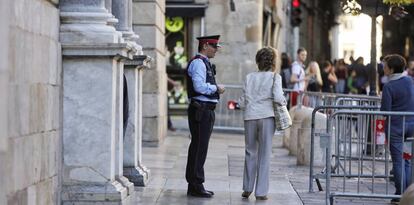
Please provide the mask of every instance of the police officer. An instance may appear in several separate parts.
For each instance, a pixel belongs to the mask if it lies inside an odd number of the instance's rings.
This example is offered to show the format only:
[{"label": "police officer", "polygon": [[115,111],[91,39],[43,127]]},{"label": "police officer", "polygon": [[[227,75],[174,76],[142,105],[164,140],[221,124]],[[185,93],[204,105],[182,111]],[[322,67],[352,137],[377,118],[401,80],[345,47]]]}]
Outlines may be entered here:
[{"label": "police officer", "polygon": [[215,67],[210,63],[210,59],[214,57],[219,47],[219,35],[213,36],[205,36],[196,38],[199,40],[198,53],[189,61],[187,69],[187,90],[190,103],[188,110],[188,119],[191,136],[191,141],[188,152],[188,156],[186,170],[186,178],[188,185],[187,195],[198,197],[209,198],[214,194],[214,192],[206,190],[203,185],[205,180],[204,175],[204,164],[206,159],[209,140],[212,132],[215,116],[214,110],[219,99],[219,95],[224,92],[224,87],[217,84],[215,80]]}]

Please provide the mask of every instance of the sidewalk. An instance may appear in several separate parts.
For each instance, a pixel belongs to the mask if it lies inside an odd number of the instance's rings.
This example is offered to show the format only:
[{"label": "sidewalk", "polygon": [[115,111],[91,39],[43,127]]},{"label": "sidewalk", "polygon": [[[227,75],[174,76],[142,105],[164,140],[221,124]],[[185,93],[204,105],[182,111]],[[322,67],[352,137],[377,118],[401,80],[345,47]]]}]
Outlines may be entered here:
[{"label": "sidewalk", "polygon": [[[256,204],[256,199],[252,196],[247,200],[242,199],[241,195],[242,191],[242,180],[244,160],[244,139],[243,135],[237,134],[229,134],[213,133],[209,146],[209,151],[205,166],[206,188],[215,192],[214,197],[209,199],[190,197],[186,196],[187,183],[184,176],[189,142],[188,131],[179,130],[166,138],[164,143],[159,147],[143,147],[143,162],[151,171],[151,178],[148,187],[136,187],[137,204],[149,205],[153,204],[166,205],[175,205],[192,204],[196,205],[206,204],[223,205]],[[295,158],[287,156],[288,152],[280,147],[280,140],[274,140],[274,152],[271,164],[271,171],[269,201],[260,201],[260,204],[273,204],[302,205],[301,201],[289,182],[287,174],[284,167],[294,165]]]},{"label": "sidewalk", "polygon": [[[190,197],[186,196],[187,184],[185,177],[185,171],[189,141],[189,131],[185,129],[185,120],[180,123],[174,123],[181,125],[177,132],[169,132],[169,136],[165,140],[163,144],[158,147],[143,147],[143,164],[151,170],[151,174],[150,181],[147,187],[135,187],[137,199],[135,204],[150,205],[156,204],[159,205],[235,205],[253,204],[292,205],[318,205],[325,204],[325,192],[308,193],[308,182],[309,168],[306,166],[296,166],[296,157],[288,155],[288,151],[282,147],[282,139],[280,135],[273,138],[273,155],[271,161],[271,174],[270,181],[269,200],[265,201],[256,201],[253,195],[247,200],[241,197],[242,189],[242,180],[244,161],[244,136],[241,134],[226,134],[214,132],[210,141],[208,154],[205,166],[206,188],[215,192],[214,197],[209,199]],[[364,204],[365,205],[383,205],[388,204],[389,200],[360,199],[339,199],[334,200],[336,205]]]}]

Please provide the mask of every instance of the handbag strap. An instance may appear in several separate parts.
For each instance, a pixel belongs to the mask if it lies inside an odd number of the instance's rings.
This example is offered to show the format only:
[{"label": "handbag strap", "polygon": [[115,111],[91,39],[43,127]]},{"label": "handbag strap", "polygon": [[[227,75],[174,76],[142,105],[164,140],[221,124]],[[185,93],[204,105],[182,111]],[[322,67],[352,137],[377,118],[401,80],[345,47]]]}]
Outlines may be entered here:
[{"label": "handbag strap", "polygon": [[275,77],[276,79],[276,74],[275,72],[273,76],[272,87],[272,95],[273,99],[272,100],[274,99],[274,94],[273,89],[274,91],[275,79],[276,81]]},{"label": "handbag strap", "polygon": [[274,94],[273,90],[274,91],[275,80],[276,76],[276,71],[273,76],[272,87],[271,91],[272,95],[272,103],[275,108],[275,104],[274,99],[275,98]]}]

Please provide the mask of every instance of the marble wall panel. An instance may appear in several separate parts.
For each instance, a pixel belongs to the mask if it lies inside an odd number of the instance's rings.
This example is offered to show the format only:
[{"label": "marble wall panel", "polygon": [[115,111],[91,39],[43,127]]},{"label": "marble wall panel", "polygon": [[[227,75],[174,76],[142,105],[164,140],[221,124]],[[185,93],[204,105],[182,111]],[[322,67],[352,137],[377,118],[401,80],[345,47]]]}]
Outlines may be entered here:
[{"label": "marble wall panel", "polygon": [[63,123],[64,127],[63,132],[65,176],[70,178],[66,180],[83,180],[87,176],[95,175],[98,179],[102,175],[105,179],[110,179],[110,172],[111,152],[111,124],[112,112],[111,108],[112,84],[112,74],[113,70],[110,57],[108,60],[104,61],[100,59],[92,59],[80,61],[72,60],[68,59],[64,61],[64,85],[65,91],[63,109],[64,115]]}]

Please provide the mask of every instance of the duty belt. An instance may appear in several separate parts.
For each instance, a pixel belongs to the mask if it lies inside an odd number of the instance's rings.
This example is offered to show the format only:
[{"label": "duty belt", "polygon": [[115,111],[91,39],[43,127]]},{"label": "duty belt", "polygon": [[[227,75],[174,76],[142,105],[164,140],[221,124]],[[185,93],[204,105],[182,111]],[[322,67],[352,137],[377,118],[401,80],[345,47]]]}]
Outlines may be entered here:
[{"label": "duty belt", "polygon": [[203,109],[214,110],[216,107],[216,103],[210,102],[204,102],[196,100],[191,100],[190,106],[191,105],[198,109]]}]

